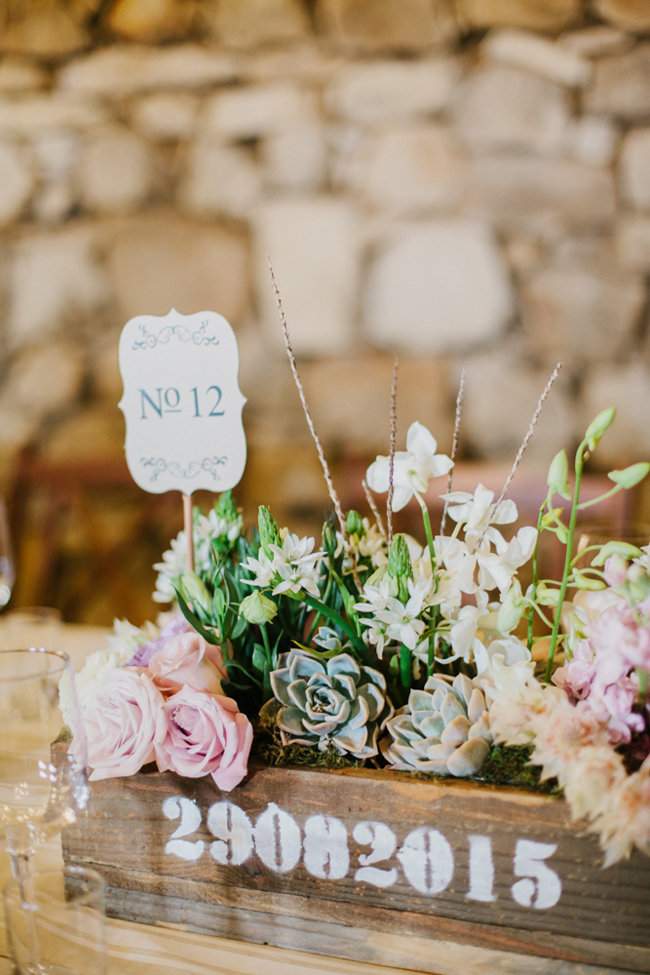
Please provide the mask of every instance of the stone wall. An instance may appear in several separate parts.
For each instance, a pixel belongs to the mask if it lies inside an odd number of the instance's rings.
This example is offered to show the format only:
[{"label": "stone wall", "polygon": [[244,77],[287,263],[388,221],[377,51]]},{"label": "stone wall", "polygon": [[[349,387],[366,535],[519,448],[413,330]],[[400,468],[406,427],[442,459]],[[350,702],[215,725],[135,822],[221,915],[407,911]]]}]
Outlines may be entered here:
[{"label": "stone wall", "polygon": [[416,418],[429,425],[448,450],[460,363],[469,363],[462,451],[472,458],[505,459],[516,449],[543,384],[558,358],[565,366],[530,451],[531,461],[571,442],[596,410],[614,403],[622,416],[616,434],[602,442],[602,462],[616,465],[650,454],[650,385],[647,336],[650,263],[650,2],[644,0],[144,0],[5,0],[0,13],[0,310],[0,459],[7,480],[17,451],[29,444],[49,460],[121,456],[123,434],[116,349],[120,327],[134,314],[216,309],[229,318],[238,333],[251,457],[244,491],[246,503],[323,504],[324,491],[284,354],[265,260],[271,254],[309,401],[323,441],[335,460],[386,451],[392,354],[400,353],[399,419],[402,430]]}]

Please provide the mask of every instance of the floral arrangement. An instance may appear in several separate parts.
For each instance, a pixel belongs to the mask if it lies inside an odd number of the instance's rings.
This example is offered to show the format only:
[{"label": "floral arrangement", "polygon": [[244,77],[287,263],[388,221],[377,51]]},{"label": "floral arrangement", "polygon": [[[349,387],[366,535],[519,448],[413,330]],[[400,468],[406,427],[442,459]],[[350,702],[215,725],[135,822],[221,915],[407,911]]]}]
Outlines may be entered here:
[{"label": "floral arrangement", "polygon": [[[370,517],[343,511],[305,399],[276,288],[285,341],[294,378],[323,469],[334,510],[323,525],[321,544],[280,527],[264,505],[249,536],[230,491],[223,493],[207,516],[194,509],[191,542],[181,531],[159,564],[154,600],[173,609],[140,629],[118,620],[107,650],[92,654],[78,677],[77,689],[85,722],[92,779],[133,774],[149,762],[187,777],[211,775],[219,789],[230,791],[245,777],[254,733],[258,742],[267,737],[303,764],[361,762],[420,775],[484,776],[495,754],[522,754],[543,780],[555,780],[578,818],[599,835],[607,866],[629,855],[634,845],[650,854],[650,550],[617,541],[575,544],[578,514],[587,507],[639,483],[650,471],[648,462],[609,472],[612,488],[598,499],[580,500],[584,465],[614,420],[615,409],[606,409],[592,421],[576,451],[571,482],[566,451],[557,453],[548,471],[548,491],[535,525],[508,532],[519,516],[507,492],[560,366],[549,380],[499,498],[479,483],[473,494],[451,490],[465,382],[461,376],[451,457],[440,453],[434,436],[418,422],[411,424],[403,451],[396,451],[396,367],[393,378],[390,452],[369,466],[364,484]],[[538,577],[538,546],[541,535],[551,532],[565,549],[564,568],[559,580]],[[391,517],[413,499],[421,506],[424,542],[393,531]],[[431,480],[447,477],[442,522],[435,534],[424,496]],[[61,706],[69,725],[71,686],[61,685]],[[385,527],[374,495],[387,494]],[[532,580],[524,589],[518,574],[524,566]],[[188,549],[194,551],[194,567],[188,572]]]},{"label": "floral arrangement", "polygon": [[[629,854],[634,845],[650,853],[650,735],[648,693],[650,665],[650,551],[619,542],[574,548],[578,511],[597,501],[580,502],[580,484],[584,463],[614,419],[613,409],[594,419],[576,453],[572,487],[564,450],[554,458],[548,473],[548,493],[535,526],[524,526],[506,539],[501,531],[519,517],[514,502],[479,485],[473,494],[446,491],[442,530],[434,535],[423,496],[431,479],[451,474],[453,459],[438,453],[435,438],[418,422],[410,427],[405,451],[378,458],[367,471],[368,489],[390,494],[388,517],[415,496],[422,508],[425,543],[386,531],[369,491],[373,520],[353,512],[324,524],[321,545],[280,528],[264,506],[251,537],[244,537],[242,519],[230,492],[224,493],[207,516],[194,509],[195,571],[186,569],[187,538],[181,531],[159,565],[155,601],[177,604],[173,612],[140,629],[118,621],[108,649],[90,656],[78,680],[94,779],[133,774],[149,762],[187,777],[211,775],[219,788],[228,792],[245,777],[254,728],[262,735],[272,730],[283,746],[336,756],[404,771],[456,776],[478,775],[494,747],[528,746],[529,763],[541,767],[541,779],[557,779],[576,818],[585,818],[600,837],[608,865]],[[537,545],[542,532],[552,532],[567,549],[561,580],[537,578]],[[650,470],[648,463],[610,472],[613,493],[636,485]],[[529,564],[533,582],[523,591],[517,572]],[[554,501],[558,495],[568,502],[568,519]],[[62,687],[62,705],[66,718],[69,688]],[[446,516],[455,524],[449,535],[443,531]]]}]

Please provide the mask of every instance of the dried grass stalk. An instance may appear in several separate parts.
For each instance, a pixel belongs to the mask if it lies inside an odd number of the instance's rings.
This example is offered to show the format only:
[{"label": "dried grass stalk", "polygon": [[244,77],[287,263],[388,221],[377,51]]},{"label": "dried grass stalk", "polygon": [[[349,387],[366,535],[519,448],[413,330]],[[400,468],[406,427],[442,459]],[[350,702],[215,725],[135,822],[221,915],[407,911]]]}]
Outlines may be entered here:
[{"label": "dried grass stalk", "polygon": [[[456,402],[455,420],[451,453],[451,460],[455,461],[458,447],[460,426],[464,393],[466,369],[467,362],[464,362],[462,367],[459,387]],[[443,536],[445,530],[448,506],[448,501],[445,500],[441,522],[440,533]],[[452,484],[453,468],[449,470],[446,494],[450,494]]]},{"label": "dried grass stalk", "polygon": [[388,542],[388,537],[382,521],[381,516],[374,499],[365,479],[362,480],[362,485],[368,504],[375,519],[378,528],[382,537],[387,544]]}]

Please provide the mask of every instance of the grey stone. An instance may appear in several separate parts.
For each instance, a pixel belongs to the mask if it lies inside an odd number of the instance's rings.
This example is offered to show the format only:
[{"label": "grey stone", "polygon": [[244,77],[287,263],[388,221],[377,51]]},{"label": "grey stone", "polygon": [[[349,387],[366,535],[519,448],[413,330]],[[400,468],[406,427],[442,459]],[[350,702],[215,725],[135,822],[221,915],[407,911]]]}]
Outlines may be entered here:
[{"label": "grey stone", "polygon": [[535,34],[519,30],[491,31],[481,46],[483,54],[491,59],[535,74],[557,83],[570,87],[582,87],[587,84],[591,76],[591,63],[576,52],[567,47]]},{"label": "grey stone", "polygon": [[22,92],[36,90],[44,86],[46,79],[46,73],[31,61],[20,58],[5,57],[0,62],[0,92]]},{"label": "grey stone", "polygon": [[627,216],[620,220],[616,233],[616,252],[618,260],[624,267],[643,272],[650,272],[650,217],[640,216]]},{"label": "grey stone", "polygon": [[102,108],[86,99],[75,96],[57,95],[35,95],[17,99],[0,99],[0,134],[30,136],[48,130],[70,129],[83,131],[104,121],[107,115]]},{"label": "grey stone", "polygon": [[198,100],[195,95],[184,92],[172,92],[151,94],[138,100],[132,108],[132,124],[146,138],[163,141],[189,138],[194,131],[198,106]]},{"label": "grey stone", "polygon": [[0,51],[8,53],[42,57],[58,57],[71,54],[83,48],[88,44],[89,36],[75,10],[73,5],[63,2],[49,2],[37,4],[21,4],[18,8],[18,15],[9,19],[0,32]]},{"label": "grey stone", "polygon": [[622,193],[626,201],[636,208],[643,210],[650,210],[650,127],[630,130],[624,138],[620,158],[620,176]]},{"label": "grey stone", "polygon": [[[462,423],[462,436],[465,447],[481,459],[512,461],[525,435],[541,394],[549,378],[550,370],[527,366],[527,349],[512,339],[497,348],[469,357],[467,361]],[[561,373],[546,401],[534,434],[527,448],[520,470],[522,478],[526,469],[547,468],[549,459],[574,439],[574,408],[567,394],[567,379]]]},{"label": "grey stone", "polygon": [[237,75],[237,62],[232,56],[198,45],[189,44],[157,48],[134,45],[115,45],[97,50],[64,66],[58,74],[58,85],[65,91],[119,98],[152,90],[182,88],[190,89],[233,81]]},{"label": "grey stone", "polygon": [[510,156],[486,156],[473,161],[469,167],[468,190],[466,207],[469,212],[491,220],[504,227],[556,233],[564,226],[589,227],[608,226],[616,211],[614,181],[608,170],[585,166],[573,161]]},{"label": "grey stone", "polygon": [[216,310],[236,326],[241,322],[249,306],[249,295],[247,265],[247,249],[241,237],[223,229],[198,225],[180,218],[172,212],[123,220],[106,225],[104,245],[108,253],[107,266],[121,322],[140,314],[166,315],[173,306],[184,315],[208,309]]},{"label": "grey stone", "polygon": [[34,434],[42,420],[72,403],[79,394],[84,373],[83,353],[77,346],[55,344],[37,346],[22,352],[13,363],[7,379],[0,390],[0,426],[2,430],[2,445],[6,449],[9,441],[14,448],[24,445]]},{"label": "grey stone", "polygon": [[461,89],[455,115],[457,131],[475,153],[506,150],[527,150],[538,153],[551,154],[559,152],[569,120],[567,96],[564,91],[556,84],[514,68],[496,65],[487,67],[472,75]]},{"label": "grey stone", "polygon": [[551,267],[543,270],[525,283],[522,293],[522,307],[524,330],[535,353],[550,366],[560,359],[565,363],[568,370],[581,368],[587,363],[611,359],[620,355],[629,344],[639,323],[646,299],[644,283],[640,275],[616,269],[612,260],[611,269]]},{"label": "grey stone", "polygon": [[362,173],[360,189],[370,203],[376,207],[398,214],[449,211],[459,202],[463,186],[463,160],[446,128],[433,124],[390,129],[377,138],[366,168]]},{"label": "grey stone", "polygon": [[458,64],[452,58],[438,58],[411,62],[401,61],[382,61],[350,66],[337,73],[326,94],[326,105],[332,113],[348,121],[363,124],[385,123],[438,113],[449,106],[459,74]]},{"label": "grey stone", "polygon": [[606,469],[621,468],[629,464],[645,460],[650,454],[650,426],[647,421],[650,410],[650,374],[646,363],[638,361],[622,365],[601,364],[592,371],[585,386],[581,408],[581,426],[583,430],[598,413],[609,407],[616,407],[617,414],[614,426],[607,432],[598,445],[597,454],[598,464]]},{"label": "grey stone", "polygon": [[94,233],[90,228],[82,226],[67,229],[61,232],[29,236],[20,241],[16,249],[10,270],[10,301],[8,319],[9,340],[13,344],[36,340],[67,322],[97,313],[107,301],[109,293],[105,276],[96,263]]},{"label": "grey stone", "polygon": [[0,226],[7,225],[18,217],[31,195],[34,185],[34,178],[29,161],[24,150],[19,146],[10,142],[0,142]]},{"label": "grey stone", "polygon": [[566,131],[565,145],[570,156],[577,161],[590,166],[601,167],[608,166],[613,160],[618,145],[619,133],[617,126],[607,117],[583,115],[572,121]]},{"label": "grey stone", "polygon": [[277,134],[300,125],[312,123],[316,120],[315,104],[309,93],[303,91],[293,83],[279,81],[261,85],[250,86],[220,93],[211,97],[206,104],[201,121],[203,133],[227,140],[236,141],[254,139]]},{"label": "grey stone", "polygon": [[294,349],[300,355],[324,355],[346,352],[352,340],[360,270],[359,231],[356,213],[348,203],[329,197],[315,197],[300,199],[277,199],[268,201],[258,208],[254,216],[256,287],[264,327],[271,343],[277,348],[282,348],[282,336],[275,299],[270,282],[267,255],[271,258],[282,299]]},{"label": "grey stone", "polygon": [[632,48],[635,39],[625,32],[606,25],[597,25],[562,34],[558,39],[559,44],[572,50],[585,57],[596,58],[621,53]]},{"label": "grey stone", "polygon": [[375,53],[388,51],[410,53],[419,51],[451,41],[458,34],[452,4],[445,0],[436,0],[435,4],[426,0],[321,0],[317,0],[317,23],[331,41],[346,52]]},{"label": "grey stone", "polygon": [[576,21],[581,13],[581,0],[457,0],[457,11],[462,27],[469,28],[514,27],[555,32],[561,30]]},{"label": "grey stone", "polygon": [[261,197],[262,187],[261,174],[245,148],[223,146],[207,140],[200,140],[191,150],[187,171],[179,189],[179,201],[182,207],[189,212],[198,215],[221,214],[242,219],[248,218]]},{"label": "grey stone", "polygon": [[196,5],[179,0],[117,0],[108,10],[105,21],[110,31],[124,39],[137,42],[152,43],[181,39],[192,31],[193,23],[196,19]]},{"label": "grey stone", "polygon": [[498,248],[487,226],[467,219],[431,221],[404,226],[396,231],[376,258],[370,269],[365,302],[365,330],[370,343],[381,348],[396,348],[417,354],[441,354],[460,351],[499,336],[513,312],[513,297],[507,273]]},{"label": "grey stone", "polygon": [[640,43],[632,50],[617,56],[599,59],[595,64],[593,82],[585,94],[585,106],[587,111],[599,114],[607,114],[631,121],[650,115],[650,43]]},{"label": "grey stone", "polygon": [[80,185],[82,202],[89,208],[104,213],[118,213],[130,211],[143,202],[150,190],[152,177],[150,153],[147,144],[137,135],[124,127],[115,125],[103,127],[95,131],[82,150],[80,165]]},{"label": "grey stone", "polygon": [[249,50],[270,45],[295,41],[307,34],[309,27],[306,11],[300,0],[215,0],[204,9],[204,17],[217,38],[226,46],[234,49]]},{"label": "grey stone", "polygon": [[594,0],[594,6],[596,11],[603,19],[608,21],[625,31],[637,31],[644,32],[650,30],[650,8],[646,0]]},{"label": "grey stone", "polygon": [[[349,450],[357,450],[362,456],[387,453],[389,438],[390,394],[394,359],[391,355],[361,354],[338,357],[324,357],[301,363],[301,379],[319,437],[330,449],[345,444]],[[398,443],[404,443],[409,425],[416,419],[433,432],[442,450],[447,451],[452,438],[453,418],[450,405],[456,392],[450,388],[448,363],[446,358],[399,356],[399,402],[397,435]]]},{"label": "grey stone", "polygon": [[322,128],[318,123],[289,129],[263,140],[260,151],[265,180],[269,186],[290,190],[314,191],[320,189],[325,179],[327,170],[327,148]]}]

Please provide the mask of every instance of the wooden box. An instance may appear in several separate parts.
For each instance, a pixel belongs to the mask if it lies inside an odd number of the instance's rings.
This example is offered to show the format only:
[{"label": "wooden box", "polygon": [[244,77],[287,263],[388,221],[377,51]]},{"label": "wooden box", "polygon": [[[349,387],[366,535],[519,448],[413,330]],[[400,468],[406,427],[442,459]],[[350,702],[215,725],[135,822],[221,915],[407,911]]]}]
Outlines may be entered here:
[{"label": "wooden box", "polygon": [[194,931],[445,975],[508,973],[604,975],[613,971],[650,972],[650,861],[636,851],[631,859],[604,871],[597,841],[571,824],[567,805],[558,798],[460,781],[420,781],[401,773],[356,768],[338,772],[253,767],[244,783],[229,794],[221,793],[209,778],[193,780],[155,771],[94,783],[89,814],[64,831],[64,858],[96,866],[108,882],[108,913],[124,919],[183,926]]}]

